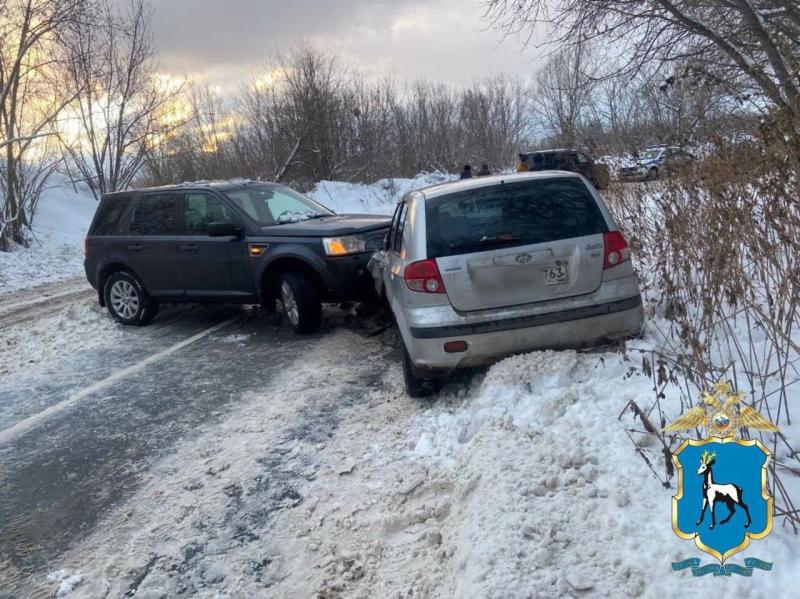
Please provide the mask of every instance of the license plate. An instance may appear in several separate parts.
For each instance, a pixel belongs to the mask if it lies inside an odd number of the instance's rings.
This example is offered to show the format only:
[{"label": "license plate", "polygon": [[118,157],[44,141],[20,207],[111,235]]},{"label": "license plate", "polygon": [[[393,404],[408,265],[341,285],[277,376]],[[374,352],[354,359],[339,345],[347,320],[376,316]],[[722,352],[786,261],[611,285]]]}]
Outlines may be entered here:
[{"label": "license plate", "polygon": [[568,283],[568,264],[564,262],[562,264],[557,266],[548,268],[545,270],[546,284],[551,285]]}]

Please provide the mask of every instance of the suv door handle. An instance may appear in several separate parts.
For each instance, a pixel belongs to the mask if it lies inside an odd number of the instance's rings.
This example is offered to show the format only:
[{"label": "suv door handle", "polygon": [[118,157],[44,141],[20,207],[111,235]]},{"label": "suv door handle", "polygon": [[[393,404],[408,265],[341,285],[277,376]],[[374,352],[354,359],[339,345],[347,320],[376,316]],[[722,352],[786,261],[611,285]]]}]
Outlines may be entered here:
[{"label": "suv door handle", "polygon": [[199,247],[197,244],[182,244],[179,246],[179,250],[184,251],[198,251]]},{"label": "suv door handle", "polygon": [[127,246],[128,251],[129,250],[136,251],[141,251],[144,247],[140,244],[131,244]]}]

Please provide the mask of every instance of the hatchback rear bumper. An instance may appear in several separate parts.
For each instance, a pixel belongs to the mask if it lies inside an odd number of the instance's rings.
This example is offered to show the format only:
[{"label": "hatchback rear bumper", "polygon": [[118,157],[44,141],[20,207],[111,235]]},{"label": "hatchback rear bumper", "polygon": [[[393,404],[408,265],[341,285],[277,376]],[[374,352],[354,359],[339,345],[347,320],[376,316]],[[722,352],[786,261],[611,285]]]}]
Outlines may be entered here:
[{"label": "hatchback rear bumper", "polygon": [[[429,319],[424,323],[413,317],[407,322],[403,337],[413,363],[423,369],[439,370],[488,364],[515,353],[544,349],[565,349],[586,347],[609,340],[638,335],[643,327],[642,303],[635,277],[627,277],[621,280],[604,283],[605,290],[593,295],[592,301],[568,307],[560,306],[538,307],[526,313],[505,314],[505,318],[486,318],[464,317],[436,324]],[[451,353],[444,351],[445,343],[464,340],[468,348],[464,351]],[[618,292],[628,292],[621,296]]]}]

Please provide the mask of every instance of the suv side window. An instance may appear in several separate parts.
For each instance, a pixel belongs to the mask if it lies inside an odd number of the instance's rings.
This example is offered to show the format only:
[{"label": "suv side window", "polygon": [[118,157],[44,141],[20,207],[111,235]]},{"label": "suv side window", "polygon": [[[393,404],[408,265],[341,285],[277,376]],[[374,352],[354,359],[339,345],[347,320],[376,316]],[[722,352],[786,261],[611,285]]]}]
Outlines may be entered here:
[{"label": "suv side window", "polygon": [[585,155],[581,153],[576,153],[575,156],[577,163],[582,165],[587,164],[588,164],[589,160],[588,159]]},{"label": "suv side window", "polygon": [[129,204],[129,197],[123,197],[116,196],[103,199],[99,208],[98,208],[91,234],[97,236],[106,236],[118,234],[121,219]]},{"label": "suv side window", "polygon": [[130,235],[177,235],[176,216],[176,195],[169,193],[165,194],[157,194],[145,195],[139,198],[130,225]]},{"label": "suv side window", "polygon": [[206,193],[186,193],[183,200],[184,230],[184,235],[200,235],[204,236],[208,234],[208,227],[209,223],[228,221],[232,220],[230,212],[221,199],[216,196]]}]

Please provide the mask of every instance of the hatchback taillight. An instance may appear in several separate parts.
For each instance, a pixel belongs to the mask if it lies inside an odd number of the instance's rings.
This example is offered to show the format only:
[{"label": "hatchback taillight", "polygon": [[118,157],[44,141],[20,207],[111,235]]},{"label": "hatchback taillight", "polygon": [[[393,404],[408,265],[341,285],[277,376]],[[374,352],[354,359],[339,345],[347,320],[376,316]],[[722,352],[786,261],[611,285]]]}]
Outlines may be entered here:
[{"label": "hatchback taillight", "polygon": [[405,268],[404,275],[404,279],[408,288],[413,291],[425,293],[445,293],[444,283],[439,272],[436,262],[432,259],[418,261],[410,264]]},{"label": "hatchback taillight", "polygon": [[627,243],[622,235],[619,231],[612,231],[604,234],[604,259],[603,270],[608,269],[619,265],[630,259],[630,251]]}]

